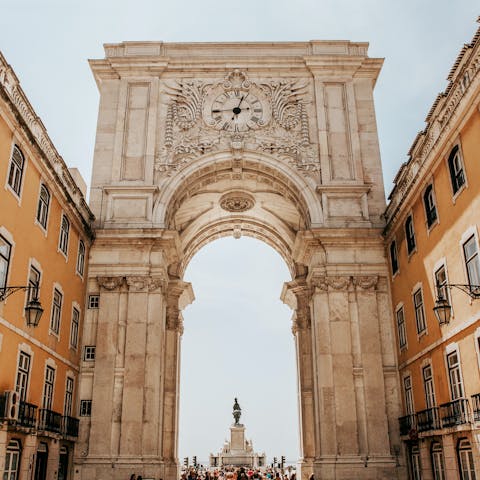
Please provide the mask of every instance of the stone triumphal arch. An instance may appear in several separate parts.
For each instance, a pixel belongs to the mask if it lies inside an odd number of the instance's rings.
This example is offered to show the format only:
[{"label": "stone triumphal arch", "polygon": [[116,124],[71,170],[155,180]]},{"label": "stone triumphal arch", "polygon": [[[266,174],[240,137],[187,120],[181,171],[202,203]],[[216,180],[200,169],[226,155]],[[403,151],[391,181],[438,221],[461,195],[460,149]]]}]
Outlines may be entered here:
[{"label": "stone triumphal arch", "polygon": [[190,258],[205,244],[224,235],[247,235],[263,240],[277,250],[287,262],[292,278],[284,287],[281,298],[294,310],[293,327],[297,356],[302,478],[314,472],[318,479],[355,479],[405,478],[400,462],[398,433],[399,399],[386,262],[381,234],[385,204],[372,92],[383,61],[367,57],[366,43],[315,41],[300,43],[239,43],[197,44],[133,42],[105,45],[106,58],[90,62],[100,93],[100,102],[90,202],[97,219],[97,232],[88,277],[91,307],[86,313],[84,345],[95,346],[95,360],[83,362],[79,389],[87,415],[91,399],[91,416],[82,417],[76,456],[76,478],[84,480],[127,478],[132,471],[154,479],[174,480],[179,472],[177,454],[180,342],[182,334],[182,309],[193,300],[192,286],[181,279]]}]

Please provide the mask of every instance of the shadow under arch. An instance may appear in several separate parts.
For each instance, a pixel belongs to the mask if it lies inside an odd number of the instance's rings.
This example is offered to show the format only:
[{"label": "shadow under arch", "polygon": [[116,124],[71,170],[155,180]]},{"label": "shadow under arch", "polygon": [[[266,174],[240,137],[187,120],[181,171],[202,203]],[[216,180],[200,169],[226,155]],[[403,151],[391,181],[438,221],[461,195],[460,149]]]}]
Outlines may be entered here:
[{"label": "shadow under arch", "polygon": [[[231,152],[220,152],[202,157],[176,173],[160,186],[160,192],[154,208],[154,222],[178,233],[181,247],[179,263],[174,267],[175,275],[181,278],[190,260],[197,251],[212,240],[231,235],[237,237],[244,235],[261,240],[275,249],[286,262],[293,278],[299,274],[292,255],[297,233],[323,224],[323,216],[319,197],[315,191],[316,184],[312,179],[301,174],[285,162],[273,156],[245,150],[241,159],[235,158]],[[238,208],[225,206],[221,200],[230,194],[234,195],[239,203]]]}]

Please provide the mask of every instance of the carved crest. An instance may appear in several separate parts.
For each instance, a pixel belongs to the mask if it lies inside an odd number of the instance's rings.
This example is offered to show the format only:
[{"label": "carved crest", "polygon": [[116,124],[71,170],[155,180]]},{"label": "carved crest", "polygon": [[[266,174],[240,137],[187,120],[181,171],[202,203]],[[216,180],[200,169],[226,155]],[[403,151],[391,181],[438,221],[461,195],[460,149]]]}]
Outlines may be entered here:
[{"label": "carved crest", "polygon": [[[238,70],[233,70],[226,75],[223,81],[180,80],[166,85],[164,90],[167,100],[167,108],[164,135],[164,145],[155,162],[156,171],[168,176],[189,162],[206,154],[218,151],[233,150],[235,158],[240,158],[244,150],[262,151],[281,158],[303,172],[318,172],[320,168],[317,145],[310,141],[307,105],[310,101],[309,96],[309,86],[306,81],[295,79],[284,79],[280,80],[260,79],[256,82],[248,78],[245,72]],[[249,121],[244,120],[240,129],[235,128],[235,122],[243,116],[249,116]],[[254,116],[253,110],[259,111],[262,118],[258,119]],[[227,117],[231,107],[231,123]],[[213,112],[218,112],[216,122],[214,116]],[[224,108],[218,106],[223,100]]]}]

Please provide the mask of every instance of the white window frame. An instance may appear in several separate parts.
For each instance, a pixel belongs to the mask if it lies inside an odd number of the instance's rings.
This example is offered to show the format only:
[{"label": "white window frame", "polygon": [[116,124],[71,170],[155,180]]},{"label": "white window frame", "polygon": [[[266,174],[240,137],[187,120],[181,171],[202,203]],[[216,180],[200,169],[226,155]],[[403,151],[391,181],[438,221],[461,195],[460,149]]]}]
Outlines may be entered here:
[{"label": "white window frame", "polygon": [[[447,170],[449,174],[452,191],[453,200],[455,200],[460,193],[465,189],[467,185],[467,181],[464,161],[463,160],[463,155],[460,141],[458,141],[449,148],[448,152],[445,157],[446,160]],[[452,172],[450,166],[450,159],[455,148],[456,150],[454,158],[458,158],[458,163],[460,164],[463,177],[463,182],[456,191],[452,181]],[[457,176],[458,172],[455,172],[455,177]]]},{"label": "white window frame", "polygon": [[96,353],[96,346],[94,345],[87,345],[82,348],[84,348],[83,355],[83,361],[90,362],[91,362],[95,361]]},{"label": "white window frame", "polygon": [[[64,411],[64,416],[72,416],[73,410],[74,393],[75,381],[74,377],[71,374],[66,376],[65,385]],[[71,389],[68,387],[71,386]]]},{"label": "white window frame", "polygon": [[457,447],[457,451],[459,474],[460,480],[476,480],[475,465],[473,457],[473,452],[472,448],[471,443],[468,439],[464,438],[458,440]]},{"label": "white window frame", "polygon": [[[44,233],[46,237],[47,234],[51,200],[52,196],[47,184],[41,181],[39,190],[37,206],[37,211],[35,217],[35,223]],[[44,188],[47,193],[48,199],[47,203],[44,202],[42,198],[42,191]],[[44,223],[41,221],[44,220]]]},{"label": "white window frame", "polygon": [[[395,318],[397,326],[398,342],[399,347],[400,351],[406,350],[408,347],[408,342],[406,325],[405,318],[405,311],[403,303],[397,305],[395,312]],[[402,329],[400,326],[399,317],[400,311],[403,320],[402,323]],[[402,338],[403,336],[404,343],[402,343]]]},{"label": "white window frame", "polygon": [[[13,194],[17,201],[20,206],[21,200],[22,196],[24,181],[26,174],[27,162],[27,158],[23,151],[20,147],[18,142],[13,142],[11,149],[10,156],[9,165],[7,170],[7,174],[6,178],[5,187],[8,190]],[[12,167],[14,154],[16,149],[18,150],[23,161],[20,177],[19,188],[18,193],[10,183],[10,175]]]},{"label": "white window frame", "polygon": [[[64,255],[65,259],[68,259],[68,250],[70,241],[70,237],[71,223],[67,215],[62,211],[59,233],[58,250],[60,252]],[[68,228],[65,231],[64,226],[64,220],[65,220]]]},{"label": "white window frame", "polygon": [[[396,276],[399,272],[400,268],[398,253],[398,248],[396,239],[392,239],[389,245],[389,250],[390,266],[392,273],[392,278]],[[392,255],[392,246],[394,246],[394,253],[396,266],[396,270],[394,272],[393,265],[393,261],[394,259]]]},{"label": "white window frame", "polygon": [[[81,311],[79,306],[75,301],[72,306],[71,314],[70,337],[70,347],[76,351],[78,347],[79,341],[80,323]],[[77,313],[76,324],[75,323],[75,314]]]},{"label": "white window frame", "polygon": [[445,462],[443,450],[441,443],[437,441],[433,441],[431,445],[430,449],[432,465],[432,469],[434,480],[446,480],[445,471]]},{"label": "white window frame", "polygon": [[403,388],[405,404],[405,411],[407,415],[415,415],[415,409],[413,392],[413,388],[412,377],[410,374],[406,374],[403,378]]},{"label": "white window frame", "polygon": [[8,247],[8,258],[4,255],[0,253],[1,261],[3,265],[6,265],[4,282],[0,282],[0,288],[4,288],[8,285],[8,281],[10,270],[10,266],[12,262],[13,250],[13,246],[11,242],[7,239],[5,235],[1,234],[4,232],[0,232],[0,235],[2,239]]},{"label": "white window frame", "polygon": [[[432,179],[426,186],[422,194],[422,201],[424,209],[425,217],[425,223],[428,232],[436,225],[439,223],[439,214],[438,207],[436,199],[434,183]],[[429,217],[427,209],[427,205],[425,195],[427,191],[431,185],[431,201],[435,208],[435,212],[436,218],[429,224]]]},{"label": "white window frame", "polygon": [[[413,213],[409,213],[406,218],[405,221],[404,225],[405,235],[405,243],[407,254],[408,258],[409,257],[415,253],[417,249],[417,242],[415,232],[414,220]],[[409,235],[407,227],[407,223],[410,218],[411,221],[409,225],[411,225],[411,235],[413,239],[413,246],[411,250],[409,250],[409,243],[408,241]]]},{"label": "white window frame", "polygon": [[[19,394],[20,400],[26,402],[29,397],[29,390],[30,380],[32,368],[32,356],[30,352],[27,352],[23,349],[19,349],[17,357],[17,368],[15,380],[15,391]],[[28,369],[23,364],[25,359],[28,359]]]},{"label": "white window frame", "polygon": [[3,474],[3,478],[7,478],[9,480],[17,480],[19,477],[20,469],[20,465],[22,450],[21,445],[19,441],[15,439],[11,439],[8,444],[5,451],[5,464]]},{"label": "white window frame", "polygon": [[[467,284],[480,286],[480,255],[478,238],[476,232],[472,232],[471,235],[462,242],[462,255],[467,282]],[[475,247],[475,254],[467,259],[466,254],[465,247],[472,239]],[[476,278],[472,278],[468,266],[468,264],[474,259],[475,266],[476,272]]]},{"label": "white window frame", "polygon": [[[50,334],[60,338],[60,332],[61,328],[62,318],[64,299],[64,294],[63,290],[59,284],[55,283],[53,288],[52,295],[51,310],[49,332]],[[61,302],[58,315],[58,322],[54,317],[56,310],[57,305],[55,301],[55,293],[56,291],[60,294],[61,298]],[[56,322],[59,325],[55,325]]]},{"label": "white window frame", "polygon": [[421,480],[422,476],[421,474],[422,470],[420,454],[420,450],[417,444],[410,447],[410,459],[412,472],[412,480]]},{"label": "white window frame", "polygon": [[81,401],[80,399],[79,412],[79,416],[84,417],[89,417],[91,416],[92,404],[92,400],[90,399],[82,399]]},{"label": "white window frame", "polygon": [[[85,243],[81,238],[79,238],[77,254],[76,271],[77,274],[83,279],[84,274],[85,270],[86,248]],[[83,254],[81,251],[82,245],[83,247]]]},{"label": "white window frame", "polygon": [[[451,401],[458,400],[456,399],[464,398],[465,392],[461,364],[461,360],[459,351],[458,347],[454,348],[448,348],[447,346],[445,358],[447,371],[447,375],[450,394]],[[457,360],[456,367],[451,367],[450,359],[456,354]],[[452,374],[455,370],[457,372],[456,379],[452,378]],[[453,383],[452,380],[456,380]]]},{"label": "white window frame", "polygon": [[[421,283],[418,283],[414,288],[412,292],[412,301],[414,310],[416,325],[417,336],[419,337],[425,335],[427,332],[427,322],[425,310],[425,298],[423,292],[423,287]],[[421,301],[420,309],[417,309],[416,296],[420,292],[422,303]],[[423,320],[424,328],[419,331],[420,320],[424,319]],[[419,317],[418,312],[421,312],[421,318]]]},{"label": "white window frame", "polygon": [[56,368],[51,365],[47,363],[45,367],[44,379],[44,383],[42,397],[42,408],[44,409],[53,410],[55,389],[56,372]]},{"label": "white window frame", "polygon": [[[436,407],[436,400],[434,380],[433,371],[431,363],[427,363],[421,367],[421,371],[426,403],[426,408],[429,409]],[[428,377],[428,373],[431,375]]]},{"label": "white window frame", "polygon": [[100,297],[100,295],[98,294],[90,294],[88,297],[88,309],[99,309]]}]

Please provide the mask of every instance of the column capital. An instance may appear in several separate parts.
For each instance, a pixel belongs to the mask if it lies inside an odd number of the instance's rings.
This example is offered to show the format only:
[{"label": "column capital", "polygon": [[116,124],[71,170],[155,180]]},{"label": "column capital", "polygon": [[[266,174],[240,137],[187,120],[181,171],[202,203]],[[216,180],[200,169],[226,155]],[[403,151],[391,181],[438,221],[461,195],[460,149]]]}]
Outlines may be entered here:
[{"label": "column capital", "polygon": [[194,297],[192,288],[190,283],[179,280],[170,280],[166,289],[166,330],[175,330],[181,335],[183,332],[183,319],[180,311],[193,301]]},{"label": "column capital", "polygon": [[284,285],[281,296],[282,301],[296,311],[293,319],[292,331],[294,335],[300,330],[312,328],[311,327],[310,304],[312,289],[306,282],[304,277],[299,277],[289,282],[285,282]]},{"label": "column capital", "polygon": [[130,292],[147,292],[152,293],[156,291],[165,292],[167,283],[163,276],[138,275],[126,276],[126,281],[128,288]]},{"label": "column capital", "polygon": [[352,277],[348,275],[315,275],[310,278],[310,283],[316,292],[318,290],[327,292],[334,291],[348,291],[352,283]]},{"label": "column capital", "polygon": [[364,291],[376,291],[379,281],[379,275],[360,275],[352,277],[352,281],[357,290]]},{"label": "column capital", "polygon": [[125,277],[123,276],[97,276],[97,282],[100,288],[108,291],[112,291],[119,290],[123,284]]}]

